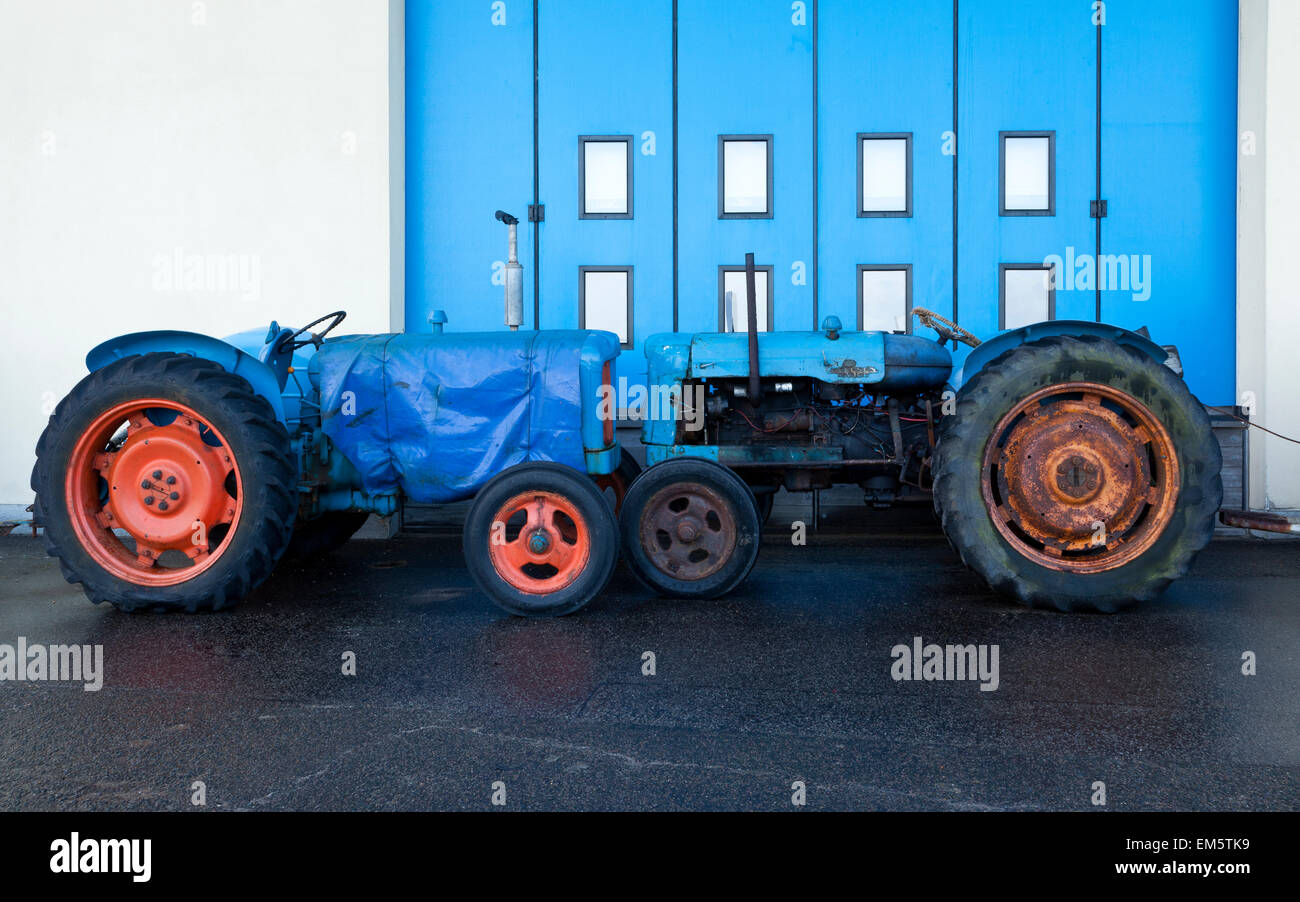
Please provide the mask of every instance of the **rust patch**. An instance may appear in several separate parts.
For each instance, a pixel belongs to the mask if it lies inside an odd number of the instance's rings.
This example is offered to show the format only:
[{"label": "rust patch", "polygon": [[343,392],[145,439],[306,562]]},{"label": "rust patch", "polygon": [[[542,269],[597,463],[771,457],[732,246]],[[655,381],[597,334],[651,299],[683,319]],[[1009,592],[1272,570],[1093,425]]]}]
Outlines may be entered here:
[{"label": "rust patch", "polygon": [[1168,525],[1177,500],[1180,482],[1177,459],[1169,433],[1145,405],[1124,392],[1097,383],[1077,382],[1049,386],[1025,398],[1002,418],[986,445],[981,473],[981,491],[992,521],[1004,538],[1022,555],[1049,569],[1075,573],[1101,572],[1119,567],[1144,553]]},{"label": "rust patch", "polygon": [[846,378],[863,378],[874,374],[878,372],[876,368],[871,366],[858,366],[857,361],[848,357],[836,365],[831,361],[824,360],[824,365],[829,374]]},{"label": "rust patch", "polygon": [[708,486],[693,482],[682,482],[666,486],[648,500],[641,514],[639,536],[642,547],[652,565],[672,579],[691,581],[703,579],[718,572],[732,556],[737,545],[738,529],[734,513],[728,503]]}]

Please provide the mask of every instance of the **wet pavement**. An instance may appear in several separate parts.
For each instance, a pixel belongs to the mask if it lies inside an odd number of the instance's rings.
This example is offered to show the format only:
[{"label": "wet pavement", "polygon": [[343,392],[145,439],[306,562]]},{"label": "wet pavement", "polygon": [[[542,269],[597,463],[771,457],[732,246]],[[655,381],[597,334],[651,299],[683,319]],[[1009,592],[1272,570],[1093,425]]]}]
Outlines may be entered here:
[{"label": "wet pavement", "polygon": [[[929,519],[907,518],[872,529],[813,533],[807,547],[792,547],[780,526],[769,529],[758,565],[739,593],[719,602],[653,599],[621,567],[606,594],[574,617],[529,622],[500,614],[472,588],[456,535],[444,530],[387,541],[356,541],[310,565],[284,566],[237,610],[205,615],[125,615],[87,602],[29,536],[0,536],[0,643],[103,645],[104,688],[86,693],[80,683],[0,682],[0,809],[190,809],[195,780],[204,782],[208,809],[489,809],[497,782],[510,809],[789,809],[794,781],[804,782],[809,809],[1089,809],[1100,780],[1110,809],[1300,809],[1300,545],[1287,541],[1217,540],[1161,600],[1114,617],[1033,612],[993,597],[960,564]],[[998,687],[982,692],[978,681],[893,680],[891,649],[928,643],[998,646]],[[1243,652],[1254,652],[1257,675],[1242,675]],[[356,654],[356,676],[341,673],[346,652]],[[655,675],[643,675],[644,653],[654,653]]]}]

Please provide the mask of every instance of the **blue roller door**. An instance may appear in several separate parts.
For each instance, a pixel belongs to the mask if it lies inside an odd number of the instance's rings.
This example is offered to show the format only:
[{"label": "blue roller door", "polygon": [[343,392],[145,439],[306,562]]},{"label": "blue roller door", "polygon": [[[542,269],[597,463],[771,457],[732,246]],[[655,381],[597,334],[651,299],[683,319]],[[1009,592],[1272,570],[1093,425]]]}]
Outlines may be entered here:
[{"label": "blue roller door", "polygon": [[[490,219],[497,206],[522,214],[536,196],[546,216],[521,234],[529,327],[536,302],[541,326],[576,326],[581,320],[585,269],[626,268],[632,297],[630,332],[637,343],[654,330],[717,330],[722,268],[739,266],[749,250],[770,270],[773,326],[804,330],[832,312],[852,327],[862,308],[863,268],[907,268],[913,303],[951,314],[976,333],[991,334],[1008,318],[1008,270],[1058,260],[1051,315],[1148,327],[1156,339],[1182,348],[1191,386],[1209,403],[1232,403],[1234,361],[1236,4],[1230,0],[1116,0],[1105,5],[1106,25],[1096,26],[1093,6],[1024,0],[807,0],[654,0],[615,7],[595,0],[408,3],[408,328],[421,329],[433,307],[448,308],[454,328],[499,328],[501,288],[492,282],[493,264],[504,257],[504,231]],[[632,143],[632,218],[583,218],[579,209],[579,138],[627,136]],[[771,138],[770,216],[720,217],[720,135]],[[911,198],[906,215],[861,216],[860,135],[908,136]],[[1051,212],[1021,216],[1003,209],[1007,136],[1051,136]],[[1075,265],[1121,273],[1119,256],[1143,266],[1136,284],[1113,285],[1076,278]],[[622,369],[643,372],[639,352]],[[1036,143],[1012,140],[1013,155]]]}]

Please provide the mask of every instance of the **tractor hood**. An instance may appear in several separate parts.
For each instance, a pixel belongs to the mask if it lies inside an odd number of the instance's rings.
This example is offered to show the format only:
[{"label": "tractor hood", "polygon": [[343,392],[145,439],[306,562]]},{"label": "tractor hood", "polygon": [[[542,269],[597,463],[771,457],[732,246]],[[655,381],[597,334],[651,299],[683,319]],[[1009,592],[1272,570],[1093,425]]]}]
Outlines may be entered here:
[{"label": "tractor hood", "polygon": [[612,379],[619,338],[605,331],[545,331],[357,335],[328,339],[311,361],[310,378],[319,385],[323,432],[359,472],[365,492],[376,496],[402,490],[411,501],[443,503],[471,497],[494,475],[525,461],[554,461],[588,473],[591,456],[611,453],[598,412],[599,390],[606,376]]},{"label": "tractor hood", "polygon": [[[767,378],[810,378],[830,383],[875,385],[883,391],[907,393],[942,386],[951,372],[952,358],[946,347],[925,338],[903,334],[849,331],[811,331],[807,332],[763,332],[758,335],[760,376]],[[745,378],[749,373],[748,336],[744,333],[701,333],[693,335],[669,334],[653,336],[645,343],[650,372],[664,373],[672,369],[668,358],[680,359],[682,346],[689,344],[689,360],[684,378],[703,379]]]}]

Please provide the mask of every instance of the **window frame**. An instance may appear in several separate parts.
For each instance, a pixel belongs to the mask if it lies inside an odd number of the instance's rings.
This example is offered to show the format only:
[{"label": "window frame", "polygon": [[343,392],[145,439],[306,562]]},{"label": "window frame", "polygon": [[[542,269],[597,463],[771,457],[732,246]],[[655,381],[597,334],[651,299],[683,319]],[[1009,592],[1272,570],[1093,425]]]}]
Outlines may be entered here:
[{"label": "window frame", "polygon": [[[999,216],[1004,217],[1034,216],[1039,217],[1054,217],[1056,213],[1056,167],[1055,130],[1041,130],[1037,131],[999,131]],[[1048,142],[1048,205],[1046,209],[1026,210],[1011,210],[1006,207],[1006,142],[1008,138],[1046,138]]]},{"label": "window frame", "polygon": [[579,329],[587,329],[586,320],[586,275],[591,272],[600,273],[623,272],[627,277],[626,313],[627,321],[627,341],[620,344],[622,350],[632,350],[635,346],[634,305],[634,265],[582,265],[578,266],[579,274],[578,299],[579,308],[578,313]]},{"label": "window frame", "polygon": [[[727,332],[725,325],[726,306],[725,301],[725,277],[727,273],[739,272],[743,275],[747,270],[743,263],[739,265],[718,265],[718,332],[725,334],[747,334],[747,332]],[[760,265],[756,264],[754,268],[756,275],[760,272],[766,273],[768,282],[766,305],[768,328],[762,331],[775,332],[774,319],[774,265],[770,264]],[[760,298],[756,298],[756,305],[762,302]]]},{"label": "window frame", "polygon": [[1006,272],[1011,271],[1044,271],[1053,273],[1047,291],[1047,321],[1054,321],[1056,317],[1056,282],[1057,276],[1055,264],[1047,265],[1041,262],[1035,263],[1000,263],[998,273],[999,291],[998,331],[1006,330]]},{"label": "window frame", "polygon": [[[581,135],[578,139],[578,212],[580,220],[632,220],[634,216],[634,160],[633,151],[634,135]],[[586,213],[586,179],[585,152],[587,143],[624,143],[626,147],[626,185],[627,211],[623,213]]]},{"label": "window frame", "polygon": [[865,331],[863,273],[871,271],[905,271],[905,301],[906,305],[905,322],[905,334],[909,335],[913,334],[913,264],[857,264],[856,270],[857,292],[857,331]]},{"label": "window frame", "polygon": [[[719,134],[717,140],[717,203],[719,220],[741,220],[774,219],[774,138],[772,134]],[[766,194],[767,208],[765,212],[745,212],[727,213],[725,207],[726,202],[725,185],[725,145],[729,142],[761,142],[766,143]]]},{"label": "window frame", "polygon": [[[856,137],[856,153],[857,183],[856,205],[858,218],[913,218],[913,132],[859,132]],[[905,170],[906,174],[905,195],[905,209],[901,211],[869,211],[864,208],[863,194],[864,178],[863,143],[868,140],[905,140]]]}]

